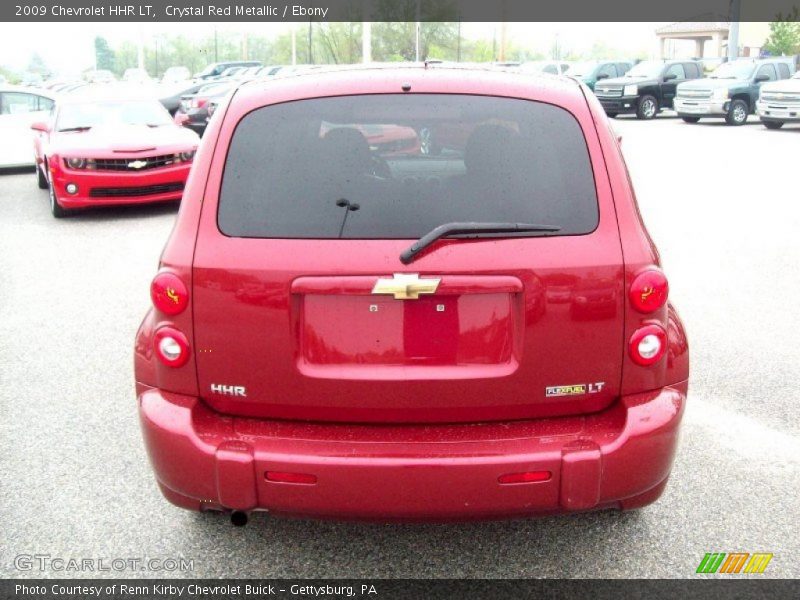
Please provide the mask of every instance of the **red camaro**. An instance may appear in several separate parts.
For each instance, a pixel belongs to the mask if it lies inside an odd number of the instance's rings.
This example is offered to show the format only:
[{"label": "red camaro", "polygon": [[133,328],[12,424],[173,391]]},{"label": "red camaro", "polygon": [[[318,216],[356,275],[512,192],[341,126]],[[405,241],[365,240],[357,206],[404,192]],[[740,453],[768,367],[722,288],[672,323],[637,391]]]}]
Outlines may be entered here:
[{"label": "red camaro", "polygon": [[74,209],[96,206],[180,200],[199,140],[196,134],[175,124],[166,110],[157,100],[98,99],[89,97],[58,100],[48,123],[35,123],[32,128],[38,132],[34,142],[39,187],[49,190],[51,211],[55,217],[64,217]]},{"label": "red camaro", "polygon": [[[643,225],[617,140],[598,101],[575,81],[431,66],[356,69],[243,85],[221,104],[210,123],[178,218],[151,286],[152,304],[135,338],[135,371],[141,427],[157,481],[167,500],[190,510],[230,511],[235,524],[244,524],[248,511],[343,518],[441,520],[637,508],[657,500],[668,481],[687,393],[690,357],[683,325],[668,299],[668,285],[656,249]],[[366,131],[429,131],[454,141],[439,152],[405,152],[369,142]]]}]

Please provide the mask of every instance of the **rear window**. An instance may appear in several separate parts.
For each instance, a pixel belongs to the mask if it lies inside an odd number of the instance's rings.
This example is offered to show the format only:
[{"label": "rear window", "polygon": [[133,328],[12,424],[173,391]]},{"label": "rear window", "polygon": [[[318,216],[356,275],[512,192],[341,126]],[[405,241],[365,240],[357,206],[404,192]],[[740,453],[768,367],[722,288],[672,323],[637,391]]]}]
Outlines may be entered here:
[{"label": "rear window", "polygon": [[560,226],[559,235],[588,234],[596,228],[599,219],[595,185],[587,147],[580,125],[567,110],[541,102],[484,96],[407,94],[338,97],[297,101],[260,108],[246,115],[236,127],[227,155],[219,203],[218,226],[225,235],[236,237],[334,239],[416,239],[443,223],[460,221],[533,223]]}]

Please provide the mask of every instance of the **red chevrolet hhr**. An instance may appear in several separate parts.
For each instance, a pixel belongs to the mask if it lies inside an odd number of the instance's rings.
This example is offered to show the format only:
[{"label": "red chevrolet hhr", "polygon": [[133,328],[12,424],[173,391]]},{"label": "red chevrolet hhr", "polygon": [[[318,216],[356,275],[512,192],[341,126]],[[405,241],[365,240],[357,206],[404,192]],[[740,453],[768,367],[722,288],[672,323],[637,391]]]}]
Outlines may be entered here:
[{"label": "red chevrolet hhr", "polygon": [[198,151],[177,220],[151,287],[152,304],[135,339],[135,374],[142,431],[158,484],[168,500],[186,509],[228,511],[240,525],[249,511],[337,518],[440,520],[530,515],[607,508],[634,509],[658,499],[669,477],[687,392],[688,346],[682,323],[668,300],[668,285],[656,250],[642,222],[620,149],[602,108],[584,86],[567,78],[531,78],[497,70],[417,66],[339,70],[244,84],[218,108]]}]

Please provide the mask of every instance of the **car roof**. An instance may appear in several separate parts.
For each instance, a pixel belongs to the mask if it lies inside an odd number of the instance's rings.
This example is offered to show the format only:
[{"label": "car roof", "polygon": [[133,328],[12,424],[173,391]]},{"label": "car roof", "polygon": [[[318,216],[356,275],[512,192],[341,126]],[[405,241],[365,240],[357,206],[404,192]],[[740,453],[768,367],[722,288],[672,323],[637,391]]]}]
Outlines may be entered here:
[{"label": "car roof", "polygon": [[17,92],[34,94],[52,99],[56,99],[56,94],[49,90],[31,86],[26,86],[8,85],[4,84],[0,86],[0,93],[7,92]]},{"label": "car roof", "polygon": [[337,65],[301,72],[278,73],[274,77],[243,82],[235,86],[234,102],[250,110],[273,102],[276,97],[283,97],[284,101],[311,98],[378,93],[401,93],[405,84],[411,85],[411,92],[469,94],[527,98],[546,101],[574,110],[586,110],[587,104],[579,83],[567,76],[524,74],[517,68],[509,68],[486,65],[477,65],[406,63],[393,64]]},{"label": "car roof", "polygon": [[[423,73],[432,78],[441,77],[444,81],[455,76],[469,80],[481,79],[488,74],[509,73],[517,77],[521,74],[520,65],[502,65],[486,63],[448,63],[432,62],[428,63],[406,62],[394,63],[377,63],[342,65],[297,65],[286,67],[273,78],[277,80],[296,77],[322,76],[345,73],[350,77],[373,79],[398,75]],[[571,88],[575,86],[573,79],[546,74],[525,74],[524,78],[528,79],[532,78],[544,81],[562,81],[568,83],[567,87]],[[559,62],[557,61],[540,61],[544,62]]]}]

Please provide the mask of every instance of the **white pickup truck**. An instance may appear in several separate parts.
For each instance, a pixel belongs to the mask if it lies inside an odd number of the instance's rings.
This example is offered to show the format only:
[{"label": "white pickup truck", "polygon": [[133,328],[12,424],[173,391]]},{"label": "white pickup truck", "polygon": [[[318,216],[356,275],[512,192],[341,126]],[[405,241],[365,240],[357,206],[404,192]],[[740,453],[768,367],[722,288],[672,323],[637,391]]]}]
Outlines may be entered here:
[{"label": "white pickup truck", "polygon": [[788,122],[800,122],[800,70],[791,78],[762,85],[756,107],[756,111],[764,125],[770,129],[778,129]]}]

